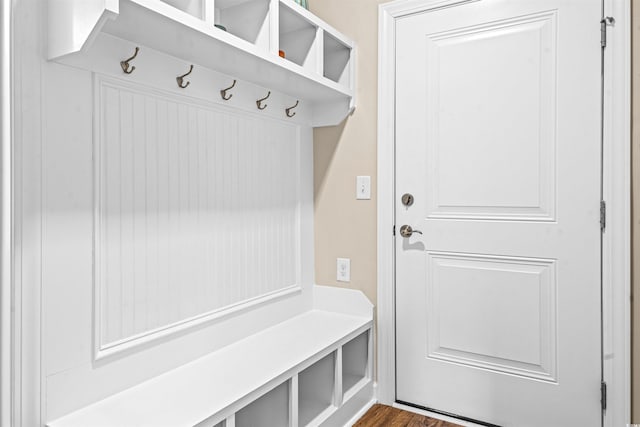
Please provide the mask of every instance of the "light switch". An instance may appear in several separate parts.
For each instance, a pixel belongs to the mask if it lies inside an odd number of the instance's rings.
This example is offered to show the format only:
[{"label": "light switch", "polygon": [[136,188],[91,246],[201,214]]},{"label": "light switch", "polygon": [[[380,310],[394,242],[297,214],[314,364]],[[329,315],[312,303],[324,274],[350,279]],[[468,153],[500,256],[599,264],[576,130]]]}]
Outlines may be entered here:
[{"label": "light switch", "polygon": [[356,198],[359,200],[367,200],[371,199],[371,176],[357,176],[356,185]]},{"label": "light switch", "polygon": [[350,259],[342,258],[337,258],[337,281],[346,282],[350,282]]}]

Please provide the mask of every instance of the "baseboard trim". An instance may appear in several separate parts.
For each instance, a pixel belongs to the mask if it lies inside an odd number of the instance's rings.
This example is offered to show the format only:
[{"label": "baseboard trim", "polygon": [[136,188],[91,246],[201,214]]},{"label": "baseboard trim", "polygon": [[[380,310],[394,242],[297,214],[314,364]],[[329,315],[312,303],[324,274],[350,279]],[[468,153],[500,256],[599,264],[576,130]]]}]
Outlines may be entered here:
[{"label": "baseboard trim", "polygon": [[371,407],[377,403],[378,403],[376,398],[373,398],[364,406],[346,423],[345,423],[344,427],[352,427],[356,422],[362,418]]}]

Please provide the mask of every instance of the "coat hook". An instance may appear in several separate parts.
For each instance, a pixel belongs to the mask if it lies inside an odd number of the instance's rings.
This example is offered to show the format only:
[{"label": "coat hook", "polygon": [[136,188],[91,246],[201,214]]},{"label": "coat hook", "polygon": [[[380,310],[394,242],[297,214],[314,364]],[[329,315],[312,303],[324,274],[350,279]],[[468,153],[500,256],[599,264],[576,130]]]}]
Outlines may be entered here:
[{"label": "coat hook", "polygon": [[234,95],[230,94],[227,97],[227,91],[235,87],[236,83],[236,81],[234,78],[233,83],[230,87],[229,87],[220,91],[222,99],[226,101],[227,100],[232,99],[230,98]]},{"label": "coat hook", "polygon": [[136,58],[138,54],[139,50],[139,47],[135,47],[135,51],[133,55],[129,58],[125,60],[120,62],[120,64],[122,68],[124,73],[129,74],[130,74],[134,71],[136,67],[134,66],[130,66],[129,62]]},{"label": "coat hook", "polygon": [[194,66],[192,65],[191,64],[190,69],[186,74],[179,76],[176,78],[178,86],[181,88],[186,88],[188,85],[189,87],[190,82],[186,82],[186,84],[184,84],[184,78],[190,74],[192,73]]},{"label": "coat hook", "polygon": [[291,113],[291,110],[295,109],[298,105],[299,104],[299,100],[297,100],[295,104],[291,107],[285,109],[286,115],[290,118],[296,115],[296,112]]},{"label": "coat hook", "polygon": [[271,91],[269,91],[267,95],[267,96],[256,101],[257,106],[259,110],[263,110],[268,106],[267,104],[263,105],[262,106],[262,102],[269,98]]}]

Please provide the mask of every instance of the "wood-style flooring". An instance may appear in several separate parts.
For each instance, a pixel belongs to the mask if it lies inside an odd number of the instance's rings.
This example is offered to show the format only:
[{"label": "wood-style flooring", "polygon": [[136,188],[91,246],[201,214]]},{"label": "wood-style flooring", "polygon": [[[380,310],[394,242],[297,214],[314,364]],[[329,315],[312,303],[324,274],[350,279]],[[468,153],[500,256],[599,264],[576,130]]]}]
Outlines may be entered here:
[{"label": "wood-style flooring", "polygon": [[355,423],[353,427],[460,427],[458,425],[416,414],[388,406],[379,404],[374,404],[362,418]]}]

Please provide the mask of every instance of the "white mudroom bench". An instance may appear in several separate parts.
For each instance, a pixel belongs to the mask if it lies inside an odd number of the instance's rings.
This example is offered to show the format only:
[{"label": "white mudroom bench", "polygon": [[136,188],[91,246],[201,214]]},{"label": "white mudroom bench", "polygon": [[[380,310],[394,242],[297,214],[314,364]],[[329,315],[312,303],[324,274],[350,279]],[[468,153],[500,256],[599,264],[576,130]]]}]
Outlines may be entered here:
[{"label": "white mudroom bench", "polygon": [[314,286],[314,308],[310,310],[175,369],[49,423],[49,427],[257,427],[345,426],[373,402],[372,359],[372,305],[361,292],[342,289]]}]

